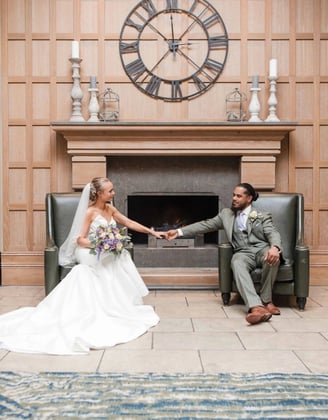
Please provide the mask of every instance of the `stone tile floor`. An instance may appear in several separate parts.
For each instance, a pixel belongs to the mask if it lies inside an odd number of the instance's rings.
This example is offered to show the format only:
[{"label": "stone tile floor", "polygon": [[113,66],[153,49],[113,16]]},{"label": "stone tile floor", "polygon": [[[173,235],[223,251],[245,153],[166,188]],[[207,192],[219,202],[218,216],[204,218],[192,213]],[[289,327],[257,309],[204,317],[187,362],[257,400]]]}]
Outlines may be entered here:
[{"label": "stone tile floor", "polygon": [[[16,353],[0,350],[0,370],[33,372],[46,371],[109,372],[201,373],[238,372],[283,372],[328,373],[328,286],[312,286],[305,311],[298,311],[294,298],[279,297],[275,303],[281,307],[281,315],[272,317],[269,322],[253,326],[248,325],[245,319],[245,307],[239,301],[237,296],[233,296],[230,306],[223,306],[219,291],[197,291],[193,290],[179,291],[152,291],[145,299],[145,303],[153,305],[161,320],[159,324],[144,335],[132,342],[104,350],[94,350],[83,356],[56,356]],[[44,296],[43,286],[2,286],[0,290],[0,313],[4,313],[22,306],[35,306]]]}]

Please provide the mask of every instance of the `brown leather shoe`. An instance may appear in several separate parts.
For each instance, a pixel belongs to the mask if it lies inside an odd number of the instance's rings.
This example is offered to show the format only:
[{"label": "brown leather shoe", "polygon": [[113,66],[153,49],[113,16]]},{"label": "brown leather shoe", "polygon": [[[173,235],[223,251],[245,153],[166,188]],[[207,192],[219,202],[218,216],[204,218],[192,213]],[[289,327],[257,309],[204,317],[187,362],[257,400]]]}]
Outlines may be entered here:
[{"label": "brown leather shoe", "polygon": [[270,302],[266,304],[265,303],[265,308],[273,315],[280,315],[280,309],[277,307],[271,302]]},{"label": "brown leather shoe", "polygon": [[259,307],[254,307],[252,308],[250,313],[248,313],[246,317],[246,321],[251,324],[255,324],[268,321],[272,316],[272,314],[266,309],[264,307],[258,306]]}]

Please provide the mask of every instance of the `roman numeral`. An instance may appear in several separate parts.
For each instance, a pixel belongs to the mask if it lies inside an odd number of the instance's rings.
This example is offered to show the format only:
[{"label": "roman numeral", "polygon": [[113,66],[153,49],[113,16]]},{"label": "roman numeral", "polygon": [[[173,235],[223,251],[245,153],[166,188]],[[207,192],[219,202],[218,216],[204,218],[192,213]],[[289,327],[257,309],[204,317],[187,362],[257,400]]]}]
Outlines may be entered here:
[{"label": "roman numeral", "polygon": [[135,28],[138,32],[141,32],[142,31],[143,25],[138,24],[133,21],[130,18],[126,20],[126,25],[128,25]]},{"label": "roman numeral", "polygon": [[182,92],[179,79],[171,82],[171,98],[173,99],[177,99],[182,98]]},{"label": "roman numeral", "polygon": [[136,53],[138,50],[138,43],[139,42],[135,41],[130,43],[122,42],[121,42],[119,47],[120,49],[120,53]]},{"label": "roman numeral", "polygon": [[130,63],[126,66],[126,70],[130,76],[132,78],[136,81],[146,70],[146,68],[141,59],[138,59]]},{"label": "roman numeral", "polygon": [[189,10],[190,13],[193,13],[196,8],[197,4],[198,4],[198,0],[194,0],[194,1]]},{"label": "roman numeral", "polygon": [[224,35],[220,35],[222,36],[218,36],[210,37],[209,40],[209,47],[211,48],[226,47],[228,44],[228,40],[226,36]]},{"label": "roman numeral", "polygon": [[153,74],[147,85],[145,88],[146,92],[149,94],[154,95],[158,95],[159,90],[162,79],[154,75]]},{"label": "roman numeral", "polygon": [[220,21],[219,15],[217,14],[213,14],[206,19],[202,21],[204,25],[207,29],[214,24],[219,21]]},{"label": "roman numeral", "polygon": [[193,80],[199,91],[200,91],[206,88],[206,84],[196,75],[194,74],[192,77]]},{"label": "roman numeral", "polygon": [[173,9],[178,9],[178,0],[166,0],[166,9],[173,10],[171,9],[175,10]]},{"label": "roman numeral", "polygon": [[212,59],[207,59],[206,63],[205,61],[205,66],[210,69],[218,73],[220,73],[222,71],[223,65],[222,63]]},{"label": "roman numeral", "polygon": [[144,8],[147,12],[149,17],[150,18],[156,14],[157,12],[157,10],[154,5],[152,1],[153,0],[142,0],[140,4],[140,6]]}]

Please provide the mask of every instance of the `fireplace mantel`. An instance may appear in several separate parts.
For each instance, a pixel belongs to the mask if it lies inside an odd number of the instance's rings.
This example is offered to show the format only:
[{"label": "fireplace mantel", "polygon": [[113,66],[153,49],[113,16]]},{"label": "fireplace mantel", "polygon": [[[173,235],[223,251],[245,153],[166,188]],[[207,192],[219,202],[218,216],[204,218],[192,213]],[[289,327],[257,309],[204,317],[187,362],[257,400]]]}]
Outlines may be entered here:
[{"label": "fireplace mantel", "polygon": [[72,157],[72,185],[73,189],[79,189],[97,173],[101,176],[106,176],[107,172],[106,163],[106,156],[240,156],[240,180],[249,182],[259,189],[275,189],[275,176],[276,156],[281,153],[281,144],[295,128],[297,124],[293,122],[275,123],[236,123],[190,122],[181,123],[119,122],[107,123],[88,123],[54,122],[50,125],[57,134],[64,137],[67,143],[67,153]]}]

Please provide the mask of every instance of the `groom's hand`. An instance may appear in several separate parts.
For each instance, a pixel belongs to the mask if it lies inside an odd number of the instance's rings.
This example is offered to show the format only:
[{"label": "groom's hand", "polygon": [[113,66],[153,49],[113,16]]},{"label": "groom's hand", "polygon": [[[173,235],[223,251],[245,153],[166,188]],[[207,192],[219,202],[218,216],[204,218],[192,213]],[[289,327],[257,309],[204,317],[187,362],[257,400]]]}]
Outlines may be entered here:
[{"label": "groom's hand", "polygon": [[169,241],[177,238],[178,236],[178,230],[176,229],[172,230],[167,231],[167,238],[165,238],[169,240]]}]

